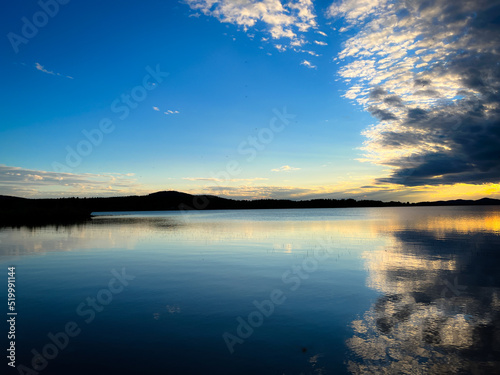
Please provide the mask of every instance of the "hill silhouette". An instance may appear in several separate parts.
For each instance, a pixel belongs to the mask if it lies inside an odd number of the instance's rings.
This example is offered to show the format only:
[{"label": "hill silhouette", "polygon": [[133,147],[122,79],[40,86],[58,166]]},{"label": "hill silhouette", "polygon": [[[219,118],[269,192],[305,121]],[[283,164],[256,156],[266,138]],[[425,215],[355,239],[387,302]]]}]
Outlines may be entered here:
[{"label": "hill silhouette", "polygon": [[500,205],[500,199],[483,198],[478,200],[458,200],[412,203],[405,203],[393,201],[386,202],[371,200],[337,199],[317,199],[297,201],[281,199],[235,200],[209,195],[193,195],[176,191],[161,191],[142,196],[132,196],[112,197],[33,199],[0,195],[0,226],[38,225],[49,224],[65,224],[89,220],[93,212],[128,211],[199,210],[242,209],[328,208],[363,207],[427,206],[474,205]]}]

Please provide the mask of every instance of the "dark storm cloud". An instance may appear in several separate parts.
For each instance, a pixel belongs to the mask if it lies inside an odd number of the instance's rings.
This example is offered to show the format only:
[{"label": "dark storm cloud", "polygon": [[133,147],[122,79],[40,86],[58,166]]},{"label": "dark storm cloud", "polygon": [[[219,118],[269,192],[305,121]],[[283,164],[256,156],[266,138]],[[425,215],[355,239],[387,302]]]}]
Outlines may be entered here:
[{"label": "dark storm cloud", "polygon": [[399,106],[397,107],[403,106],[403,102],[402,102],[401,98],[395,95],[391,95],[384,98],[383,101],[384,103],[389,105],[392,106]]},{"label": "dark storm cloud", "polygon": [[438,91],[436,90],[429,89],[425,90],[418,90],[414,92],[414,95],[428,96],[431,97],[437,97],[440,95]]},{"label": "dark storm cloud", "polygon": [[[484,183],[500,181],[500,111],[487,115],[483,105],[482,109],[470,110],[466,109],[461,113],[456,110],[448,114],[442,112],[432,113],[419,120],[411,120],[412,127],[416,125],[425,130],[426,143],[436,143],[447,147],[435,152],[431,152],[420,156],[420,161],[415,165],[407,166],[404,159],[395,160],[392,165],[399,168],[388,178],[378,179],[382,183],[393,182],[411,186],[430,184],[428,185],[459,183]],[[422,141],[423,135],[409,132],[403,133],[383,133],[383,144],[388,146],[399,147],[410,144],[415,144]]]},{"label": "dark storm cloud", "polygon": [[427,111],[420,108],[411,108],[413,109],[409,109],[407,115],[407,119],[408,123],[414,123],[416,122],[425,120],[427,116]]},{"label": "dark storm cloud", "polygon": [[380,87],[375,87],[375,88],[371,90],[369,96],[373,99],[377,99],[387,94],[387,91],[383,89]]},{"label": "dark storm cloud", "polygon": [[367,110],[375,117],[381,121],[395,120],[397,118],[394,114],[387,110],[378,108],[374,106],[371,107]]},{"label": "dark storm cloud", "polygon": [[414,82],[414,86],[428,86],[431,82],[430,80],[426,79],[415,79]]},{"label": "dark storm cloud", "polygon": [[[358,77],[351,82],[357,91],[351,92],[380,123],[366,133],[368,140],[364,149],[379,157],[368,160],[394,168],[390,176],[378,179],[378,183],[395,183],[410,186],[462,183],[479,184],[500,182],[500,1],[439,0],[431,1],[408,0],[389,5],[383,1],[375,13],[377,22],[366,22],[358,34],[346,42],[346,46],[339,57],[356,59],[355,63],[351,63],[342,68],[340,74],[346,77]],[[357,67],[370,66],[369,61],[375,68],[369,71]],[[396,26],[378,27],[388,23]],[[384,63],[378,63],[381,55]],[[358,90],[364,86],[367,90]]]},{"label": "dark storm cloud", "polygon": [[381,133],[382,139],[380,140],[380,144],[385,147],[390,148],[400,148],[406,146],[414,146],[431,139],[430,135],[424,134],[417,134],[410,132],[392,132],[388,131]]}]

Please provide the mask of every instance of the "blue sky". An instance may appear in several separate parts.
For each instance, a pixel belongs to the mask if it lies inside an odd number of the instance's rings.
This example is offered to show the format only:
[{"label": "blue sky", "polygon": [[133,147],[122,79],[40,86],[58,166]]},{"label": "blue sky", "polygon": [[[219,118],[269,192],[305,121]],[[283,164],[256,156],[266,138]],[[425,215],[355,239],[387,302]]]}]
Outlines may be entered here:
[{"label": "blue sky", "polygon": [[[297,199],[350,197],[389,200],[498,196],[500,175],[497,157],[485,149],[498,147],[498,98],[490,93],[498,92],[498,64],[494,66],[496,22],[485,16],[499,10],[490,2],[478,2],[475,9],[465,2],[458,2],[458,10],[442,11],[445,0],[424,6],[417,1],[400,2],[355,0],[341,2],[300,0],[289,2],[274,0],[209,1],[203,0],[103,3],[44,0],[11,3],[0,16],[3,39],[1,50],[0,194],[34,197],[127,195],[169,190],[211,194],[237,198],[288,198]],[[469,78],[471,65],[492,79],[479,85]],[[471,106],[484,108],[469,120]],[[480,55],[480,64],[464,60]],[[34,21],[37,35],[25,25]],[[288,113],[284,123],[278,114]]]}]

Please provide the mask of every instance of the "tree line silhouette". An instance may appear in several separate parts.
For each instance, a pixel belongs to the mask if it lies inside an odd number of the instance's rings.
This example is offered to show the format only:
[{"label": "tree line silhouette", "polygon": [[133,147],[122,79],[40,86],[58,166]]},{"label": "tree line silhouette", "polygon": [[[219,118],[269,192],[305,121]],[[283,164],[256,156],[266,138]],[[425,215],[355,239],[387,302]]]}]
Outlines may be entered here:
[{"label": "tree line silhouette", "polygon": [[500,205],[500,200],[487,198],[476,200],[462,200],[410,203],[406,203],[395,201],[385,202],[373,200],[337,199],[287,200],[279,199],[236,200],[207,195],[195,195],[174,191],[162,191],[143,196],[103,197],[83,198],[74,197],[70,198],[32,199],[7,196],[0,196],[0,225],[14,225],[65,224],[89,220],[93,212],[130,211],[200,210],[257,209],[324,208],[373,207],[424,206],[453,205]]}]

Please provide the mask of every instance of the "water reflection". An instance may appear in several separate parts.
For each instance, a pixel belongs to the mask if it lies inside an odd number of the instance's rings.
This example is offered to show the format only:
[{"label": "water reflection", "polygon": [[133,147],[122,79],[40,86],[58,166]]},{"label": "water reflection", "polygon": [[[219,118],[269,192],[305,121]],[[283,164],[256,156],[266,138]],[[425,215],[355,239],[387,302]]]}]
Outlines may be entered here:
[{"label": "water reflection", "polygon": [[403,225],[396,223],[390,229],[392,238],[389,244],[374,251],[367,251],[363,255],[369,275],[367,282],[368,286],[382,293],[363,317],[352,322],[354,334],[346,343],[352,352],[352,357],[348,364],[350,372],[357,374],[373,373],[396,374],[417,374],[500,373],[500,238],[499,234],[500,218],[498,214],[477,212],[456,216],[451,213],[442,216],[424,215],[416,218],[412,225]]},{"label": "water reflection", "polygon": [[1,228],[0,233],[0,257],[10,256],[15,257],[30,255],[38,255],[54,251],[64,251],[119,248],[120,249],[135,249],[138,242],[150,237],[152,233],[159,233],[171,232],[185,225],[182,221],[171,217],[132,215],[128,216],[98,216],[84,223],[64,225],[51,225],[11,228]]},{"label": "water reflection", "polygon": [[[203,372],[198,363],[212,363],[213,368],[223,367],[217,373],[346,373],[346,363],[352,373],[422,374],[427,373],[500,373],[497,360],[500,355],[500,252],[500,208],[426,207],[422,208],[401,208],[235,211],[131,214],[117,217],[100,216],[83,225],[0,230],[0,262],[6,262],[10,255],[22,255],[15,263],[24,273],[23,279],[30,293],[24,294],[25,322],[31,316],[30,334],[44,344],[47,332],[31,333],[39,328],[40,308],[44,317],[59,316],[50,328],[55,330],[75,315],[75,306],[88,296],[95,295],[109,278],[109,269],[124,267],[137,277],[127,290],[99,315],[99,324],[85,333],[93,345],[81,340],[81,363],[89,355],[82,347],[94,347],[95,341],[121,348],[114,360],[140,355],[157,370],[163,371],[166,363],[179,369],[188,362],[193,373]],[[275,287],[287,292],[287,301],[231,356],[221,336],[224,331],[236,329],[236,316],[247,317],[255,308],[252,301],[265,299]],[[292,292],[281,276],[307,258],[324,251],[324,243],[331,255],[303,280],[300,289]],[[71,362],[71,356],[61,356],[61,360]],[[31,347],[25,347],[20,353],[30,353]],[[346,344],[349,349],[349,359],[345,358]],[[112,326],[112,333],[100,333]],[[350,324],[355,332],[345,329]]]},{"label": "water reflection", "polygon": [[[337,215],[325,218],[319,215],[317,210],[273,210],[250,220],[241,220],[247,216],[256,215],[256,210],[234,212],[222,211],[213,213],[195,212],[181,215],[177,212],[143,213],[130,213],[118,216],[114,215],[96,216],[84,224],[35,227],[5,228],[0,229],[0,257],[13,256],[39,255],[47,252],[102,249],[125,249],[132,250],[140,248],[139,243],[156,241],[161,248],[173,242],[209,244],[224,243],[224,248],[229,244],[261,245],[269,243],[268,251],[291,253],[309,248],[316,242],[318,237],[335,237],[339,241],[375,240],[380,234],[379,224],[377,220],[367,221],[363,212],[357,213],[363,220],[342,215]],[[331,209],[331,213],[340,212]],[[284,211],[279,214],[275,211]]]}]

